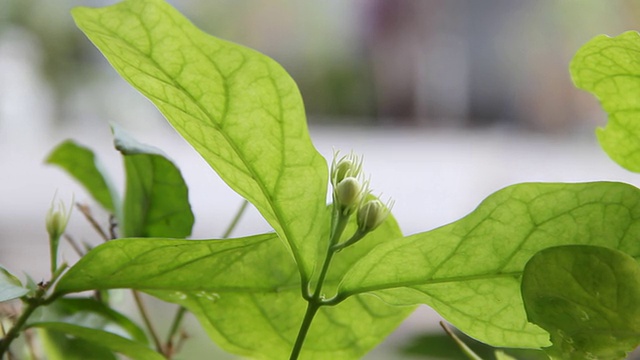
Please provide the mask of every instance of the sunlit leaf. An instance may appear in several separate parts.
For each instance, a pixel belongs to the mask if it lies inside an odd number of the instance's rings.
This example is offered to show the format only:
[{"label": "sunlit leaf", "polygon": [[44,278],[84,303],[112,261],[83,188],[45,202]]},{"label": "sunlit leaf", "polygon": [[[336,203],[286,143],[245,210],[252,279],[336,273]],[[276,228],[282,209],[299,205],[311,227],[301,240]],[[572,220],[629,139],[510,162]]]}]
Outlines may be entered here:
[{"label": "sunlit leaf", "polygon": [[636,32],[627,32],[615,37],[610,37],[603,35],[597,36],[587,43],[577,52],[572,61],[570,67],[572,78],[576,86],[592,93],[599,99],[604,109],[609,115],[608,122],[605,128],[598,129],[597,134],[601,146],[610,157],[619,164],[629,170],[640,173],[640,35]]},{"label": "sunlit leaf", "polygon": [[[163,299],[183,305],[193,312],[214,341],[228,351],[257,358],[288,358],[304,314],[306,303],[300,295],[301,284],[295,264],[274,233],[245,238],[225,240],[126,239],[111,241],[92,250],[64,275],[57,286],[56,291],[65,293],[99,288],[103,289],[128,287],[146,291]],[[380,342],[413,311],[414,306],[398,307],[389,305],[370,295],[359,295],[334,307],[322,308],[313,323],[301,355],[303,359],[358,358]],[[329,275],[325,293],[327,297],[333,296],[338,282],[346,268],[378,244],[399,236],[397,224],[390,218],[380,228],[357,244],[339,253],[335,258],[336,270]],[[346,232],[354,230],[353,223]]]},{"label": "sunlit leaf", "polygon": [[47,163],[59,166],[80,183],[103,208],[112,213],[117,214],[118,198],[115,190],[111,185],[106,175],[102,170],[93,152],[89,149],[70,140],[67,140],[56,147],[49,155],[46,160]]},{"label": "sunlit leaf", "polygon": [[387,242],[375,248],[358,262],[346,276],[340,288],[342,296],[371,292],[392,303],[401,304],[425,303],[431,306],[456,327],[474,338],[495,346],[537,348],[550,345],[547,332],[528,322],[520,294],[521,275],[527,261],[536,253],[544,248],[566,244],[587,244],[615,248],[634,256],[640,256],[640,191],[632,186],[620,183],[600,182],[577,184],[521,184],[508,187],[490,196],[472,213],[460,220],[444,227]]},{"label": "sunlit leaf", "polygon": [[123,237],[156,237],[185,238],[191,234],[194,221],[194,217],[189,203],[187,186],[179,170],[159,149],[139,143],[116,125],[112,125],[115,146],[123,154],[126,174],[126,190],[123,205]]},{"label": "sunlit leaf", "polygon": [[310,142],[303,105],[297,86],[287,73],[273,60],[253,50],[218,39],[202,32],[169,5],[160,0],[127,0],[115,5],[98,9],[76,8],[72,12],[77,25],[101,51],[120,75],[154,103],[172,125],[203,157],[230,187],[254,204],[288,247],[300,268],[303,279],[309,279],[316,263],[316,253],[328,225],[324,210],[326,198],[327,178],[326,163]]},{"label": "sunlit leaf", "polygon": [[617,250],[594,246],[562,246],[545,249],[534,256],[525,266],[522,283],[522,292],[525,306],[530,321],[539,325],[550,333],[553,346],[545,350],[555,359],[622,359],[640,343],[640,267],[634,258]]}]

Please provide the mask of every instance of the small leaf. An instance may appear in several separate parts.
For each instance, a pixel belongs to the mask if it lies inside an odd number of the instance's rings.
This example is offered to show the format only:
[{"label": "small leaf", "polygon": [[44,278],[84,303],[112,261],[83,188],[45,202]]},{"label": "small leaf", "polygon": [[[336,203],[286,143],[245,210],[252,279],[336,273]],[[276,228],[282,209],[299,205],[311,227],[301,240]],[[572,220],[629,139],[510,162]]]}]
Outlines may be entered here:
[{"label": "small leaf", "polygon": [[154,103],[172,125],[202,156],[227,184],[254,205],[275,230],[290,250],[304,280],[310,279],[316,264],[316,255],[329,223],[325,210],[328,175],[326,162],[313,146],[308,133],[302,99],[294,81],[275,61],[255,51],[205,34],[162,0],[126,0],[115,5],[97,9],[75,8],[72,13],[77,25],[105,56],[122,77]]},{"label": "small leaf", "polygon": [[607,127],[598,129],[597,134],[601,146],[612,159],[625,168],[631,171],[640,172],[640,47],[640,35],[636,32],[629,31],[616,37],[601,35],[592,39],[577,52],[572,61],[570,67],[572,78],[577,87],[590,92],[596,96],[609,116]]},{"label": "small leaf", "polygon": [[578,184],[547,184],[533,183],[510,186],[490,196],[472,213],[456,222],[434,230],[388,241],[378,246],[360,260],[345,276],[339,290],[342,296],[371,292],[392,304],[427,304],[460,330],[479,340],[494,346],[505,347],[539,348],[550,345],[547,332],[528,322],[520,294],[520,278],[526,262],[537,252],[548,247],[566,244],[586,244],[615,248],[634,256],[640,256],[640,193],[636,187],[620,183],[599,182]]},{"label": "small leaf", "polygon": [[522,293],[526,310],[530,321],[539,325],[551,334],[552,347],[545,349],[552,358],[581,360],[586,359],[625,359],[627,352],[632,351],[640,343],[640,267],[634,258],[617,250],[593,246],[561,246],[543,250],[531,258],[524,269],[522,284]]},{"label": "small leaf", "polygon": [[[47,329],[45,330],[60,332],[70,336],[90,342],[127,356],[132,359],[149,360],[165,360],[163,356],[149,348],[145,345],[117,335],[107,331],[93,329],[67,323],[55,322],[40,322],[29,325],[29,327]],[[87,357],[91,354],[85,354]]]},{"label": "small leaf", "polygon": [[70,140],[67,140],[56,147],[49,155],[46,160],[46,163],[59,166],[80,183],[104,209],[114,214],[117,214],[117,194],[102,170],[94,154],[91,150],[76,143]]},{"label": "small leaf", "polygon": [[161,236],[175,238],[185,238],[191,234],[194,218],[188,199],[188,189],[178,168],[169,160],[165,157],[159,149],[139,143],[116,125],[112,125],[112,129],[116,148],[123,154],[126,174],[126,189],[123,207],[123,237],[156,237]]},{"label": "small leaf", "polygon": [[0,267],[0,302],[8,301],[19,298],[27,294],[30,290],[22,286],[22,285],[18,278],[2,267]]}]

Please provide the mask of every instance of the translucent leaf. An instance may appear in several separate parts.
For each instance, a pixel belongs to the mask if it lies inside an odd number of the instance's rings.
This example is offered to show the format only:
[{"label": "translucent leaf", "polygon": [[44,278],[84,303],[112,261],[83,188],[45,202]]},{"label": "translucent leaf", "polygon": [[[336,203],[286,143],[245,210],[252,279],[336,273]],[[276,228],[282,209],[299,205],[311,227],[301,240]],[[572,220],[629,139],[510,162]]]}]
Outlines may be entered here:
[{"label": "translucent leaf", "polygon": [[617,250],[594,246],[561,246],[543,250],[530,259],[523,272],[522,291],[525,307],[530,321],[549,331],[553,345],[545,351],[555,359],[622,359],[640,343],[640,267],[634,258]]},{"label": "translucent leaf", "polygon": [[116,148],[123,154],[126,174],[126,190],[123,205],[123,237],[159,237],[185,238],[191,234],[194,221],[194,216],[191,210],[188,195],[188,189],[179,170],[159,149],[139,143],[116,125],[112,125],[112,129]]},{"label": "translucent leaf", "polygon": [[22,285],[18,278],[2,267],[0,267],[0,302],[8,301],[19,298],[27,294],[30,290],[22,286]]},{"label": "translucent leaf", "polygon": [[154,103],[172,125],[203,157],[230,187],[254,204],[288,247],[300,268],[303,279],[308,280],[316,264],[316,255],[328,223],[324,210],[326,201],[327,173],[326,163],[310,142],[303,105],[297,86],[287,73],[273,60],[257,52],[203,33],[169,5],[160,0],[127,0],[115,5],[98,9],[76,8],[72,13],[77,25],[101,51],[120,75]]},{"label": "translucent leaf", "polygon": [[627,32],[615,37],[601,35],[594,38],[586,44],[577,52],[572,61],[570,67],[572,78],[576,86],[592,93],[599,99],[604,109],[609,115],[608,122],[605,128],[598,129],[597,134],[601,146],[612,159],[625,168],[631,171],[640,172],[640,39],[640,35],[636,32]]},{"label": "translucent leaf", "polygon": [[[149,360],[162,360],[166,358],[149,348],[145,345],[117,335],[107,331],[88,328],[67,323],[55,322],[40,322],[29,325],[29,327],[46,329],[46,330],[59,332],[77,339],[81,339],[93,344],[100,344],[100,347],[104,347],[127,356],[132,359]],[[92,354],[88,353],[84,355],[89,358]]]},{"label": "translucent leaf", "polygon": [[117,195],[103,171],[98,163],[94,154],[91,150],[76,143],[70,140],[67,140],[56,147],[49,155],[46,160],[47,163],[59,166],[80,183],[103,208],[112,213],[117,214]]},{"label": "translucent leaf", "polygon": [[483,201],[475,211],[458,221],[440,228],[387,242],[378,246],[360,260],[347,274],[340,288],[341,297],[370,291],[390,302],[397,304],[427,303],[459,329],[473,337],[494,346],[507,347],[539,348],[550,345],[547,332],[528,322],[520,294],[521,275],[527,261],[537,252],[548,247],[566,244],[587,244],[615,248],[634,256],[640,256],[640,191],[635,187],[620,183],[599,182],[578,184],[546,184],[534,183],[514,185],[497,192]]},{"label": "translucent leaf", "polygon": [[[301,285],[297,267],[274,233],[250,237],[227,240],[204,240],[128,239],[111,241],[92,250],[63,276],[55,291],[64,293],[84,290],[128,287],[143,290],[163,299],[183,305],[193,312],[214,341],[228,351],[254,358],[288,358],[305,311],[306,303],[300,295]],[[370,295],[359,295],[333,307],[323,307],[313,322],[301,356],[305,359],[358,358],[380,342],[414,310],[413,306],[398,307],[389,305]],[[378,244],[400,235],[396,222],[390,219],[378,229],[355,245],[339,253],[335,258],[336,271],[329,273],[325,296],[331,297],[346,268]],[[354,230],[352,223],[347,232]]]}]

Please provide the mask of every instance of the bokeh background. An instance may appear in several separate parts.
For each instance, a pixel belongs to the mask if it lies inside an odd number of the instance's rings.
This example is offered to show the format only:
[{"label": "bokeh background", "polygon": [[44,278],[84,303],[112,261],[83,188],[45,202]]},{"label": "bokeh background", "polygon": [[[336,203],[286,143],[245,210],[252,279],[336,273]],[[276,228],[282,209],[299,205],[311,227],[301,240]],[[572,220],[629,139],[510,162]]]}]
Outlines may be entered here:
[{"label": "bokeh background", "polygon": [[[632,0],[353,0],[348,1],[169,0],[200,28],[216,36],[260,50],[280,62],[298,83],[306,105],[312,138],[321,153],[329,158],[333,148],[365,154],[365,171],[371,174],[374,189],[396,199],[394,213],[406,234],[430,229],[462,217],[490,193],[510,184],[527,181],[570,181],[617,180],[635,183],[638,178],[614,165],[599,148],[593,134],[594,128],[605,124],[607,119],[592,96],[574,88],[567,69],[572,56],[581,45],[597,34],[615,35],[640,28],[640,2]],[[187,180],[196,217],[195,238],[219,237],[241,200],[226,187],[189,146],[174,133],[151,104],[122,81],[73,23],[68,11],[75,6],[103,6],[116,2],[104,0],[0,0],[0,263],[13,272],[44,280],[47,276],[48,260],[44,216],[55,194],[69,203],[73,195],[76,201],[90,205],[96,218],[106,224],[106,216],[77,185],[58,170],[43,165],[47,153],[59,142],[70,137],[95,149],[115,183],[122,184],[122,172],[119,156],[112,148],[108,122],[117,122],[142,141],[162,148],[179,164]],[[437,316],[425,307],[413,317],[368,358],[426,358],[423,345],[430,344],[424,333],[438,333]],[[75,238],[95,244],[99,242],[79,212],[74,212],[69,231]],[[255,211],[247,212],[235,236],[270,230]],[[190,319],[190,351],[215,351]],[[66,244],[61,251],[69,263],[77,260]],[[153,303],[161,314],[167,306]],[[198,358],[187,351],[183,358]]]}]

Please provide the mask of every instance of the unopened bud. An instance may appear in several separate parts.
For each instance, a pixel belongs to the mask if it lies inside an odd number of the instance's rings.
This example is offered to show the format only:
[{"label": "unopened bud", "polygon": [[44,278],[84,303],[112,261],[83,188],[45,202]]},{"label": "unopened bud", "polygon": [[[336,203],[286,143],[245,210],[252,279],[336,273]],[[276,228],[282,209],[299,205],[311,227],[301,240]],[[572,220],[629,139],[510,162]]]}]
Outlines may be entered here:
[{"label": "unopened bud", "polygon": [[360,178],[362,169],[362,160],[352,153],[339,159],[337,159],[338,154],[337,151],[334,155],[334,157],[331,168],[331,182],[334,188],[341,182],[345,179],[349,177]]},{"label": "unopened bud", "polygon": [[380,201],[377,199],[366,201],[358,210],[357,222],[359,230],[365,234],[374,230],[385,221],[390,211],[391,203],[386,206]]},{"label": "unopened bud", "polygon": [[68,212],[63,202],[61,201],[55,202],[55,199],[48,211],[45,219],[46,225],[46,229],[50,237],[51,238],[58,239],[64,232],[68,223],[70,215],[70,209]]},{"label": "unopened bud", "polygon": [[355,177],[346,177],[338,184],[335,190],[335,198],[338,205],[343,213],[348,214],[352,213],[358,206],[363,196],[363,191],[362,184]]}]

